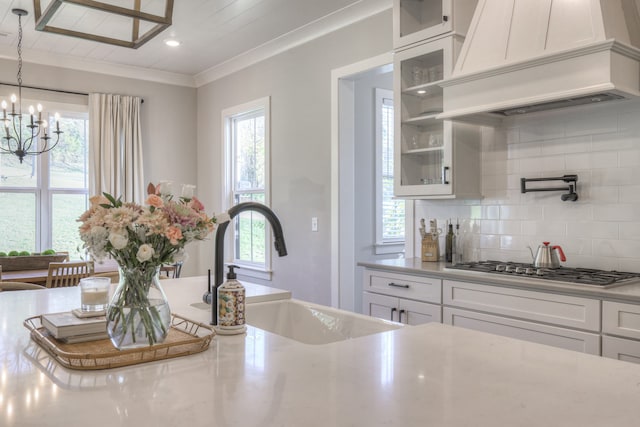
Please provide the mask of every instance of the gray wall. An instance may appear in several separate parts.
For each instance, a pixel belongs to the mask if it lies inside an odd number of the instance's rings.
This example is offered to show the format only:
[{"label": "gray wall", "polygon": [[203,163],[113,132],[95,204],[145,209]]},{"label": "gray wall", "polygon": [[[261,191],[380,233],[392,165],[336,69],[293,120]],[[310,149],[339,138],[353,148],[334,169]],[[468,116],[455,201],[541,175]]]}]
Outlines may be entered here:
[{"label": "gray wall", "polygon": [[[291,290],[295,298],[326,304],[330,304],[330,213],[331,92],[331,70],[390,51],[392,47],[391,10],[382,13],[307,43],[204,86],[198,89],[198,186],[205,205],[213,207],[218,213],[221,209],[223,183],[222,179],[221,110],[266,96],[271,96],[271,205],[283,224],[289,255],[283,258],[273,257],[273,286]],[[213,243],[201,245],[200,269],[213,268]],[[310,225],[312,216],[318,217],[319,231],[312,234]]]},{"label": "gray wall", "polygon": [[[176,183],[196,183],[197,177],[195,166],[196,152],[196,89],[82,71],[25,63],[23,67],[23,83],[27,85],[79,92],[102,92],[141,96],[144,100],[142,111],[142,127],[145,176],[146,181],[172,180]],[[87,97],[60,95],[49,92],[35,91],[27,93],[30,98],[55,100],[68,103],[87,104]],[[17,61],[0,59],[0,83],[16,83]],[[193,259],[185,264],[184,275],[204,274],[197,270],[196,255],[197,248],[189,246],[187,250]],[[15,88],[0,85],[0,94],[15,92]]]}]

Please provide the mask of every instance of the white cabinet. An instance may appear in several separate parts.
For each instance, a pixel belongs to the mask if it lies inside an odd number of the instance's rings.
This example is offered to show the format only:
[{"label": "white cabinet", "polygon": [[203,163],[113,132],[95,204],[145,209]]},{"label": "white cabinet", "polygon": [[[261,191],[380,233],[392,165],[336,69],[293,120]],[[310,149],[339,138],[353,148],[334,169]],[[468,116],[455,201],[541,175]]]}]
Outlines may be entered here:
[{"label": "white cabinet", "polygon": [[453,31],[461,34],[465,34],[470,22],[477,3],[475,0],[394,0],[393,7],[393,20],[394,48],[398,49],[427,39]]},{"label": "white cabinet", "polygon": [[384,319],[414,325],[433,321],[441,322],[441,280],[432,278],[370,270],[366,269],[363,276],[363,313]]},{"label": "white cabinet", "polygon": [[600,310],[601,302],[597,300],[572,296],[455,281],[443,280],[444,323],[558,347],[598,355],[600,354]]},{"label": "white cabinet", "polygon": [[449,77],[462,43],[462,38],[454,35],[434,40],[396,53],[394,60],[394,130],[395,145],[394,192],[397,197],[431,198],[480,197],[480,151],[481,135],[479,127],[471,124],[437,119],[437,115],[443,111],[443,92],[438,83]]},{"label": "white cabinet", "polygon": [[596,332],[600,332],[600,316],[601,304],[599,300],[559,294],[493,286],[480,284],[447,280],[443,280],[443,304],[447,305],[533,321]]},{"label": "white cabinet", "polygon": [[440,305],[432,304],[368,292],[363,292],[363,310],[364,314],[383,319],[390,320],[411,325],[416,325],[431,322],[436,322],[440,323],[442,319]]},{"label": "white cabinet", "polygon": [[451,325],[523,340],[596,355],[600,355],[600,335],[596,333],[591,333],[515,319],[498,316],[466,310],[444,307],[443,312],[443,323]]},{"label": "white cabinet", "polygon": [[[607,301],[603,301],[603,317],[602,321],[603,343],[602,355],[603,356],[636,363],[640,363],[640,305],[636,305]],[[617,337],[609,336],[611,335],[617,335]]]}]

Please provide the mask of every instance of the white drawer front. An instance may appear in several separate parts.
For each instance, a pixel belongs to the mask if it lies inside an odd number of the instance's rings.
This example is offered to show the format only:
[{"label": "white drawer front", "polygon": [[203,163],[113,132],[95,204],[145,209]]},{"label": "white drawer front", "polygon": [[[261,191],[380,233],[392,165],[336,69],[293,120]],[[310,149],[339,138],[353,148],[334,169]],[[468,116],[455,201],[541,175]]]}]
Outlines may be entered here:
[{"label": "white drawer front", "polygon": [[600,355],[600,335],[591,333],[566,329],[553,326],[537,324],[531,322],[457,309],[444,307],[443,312],[443,323],[451,325],[518,339],[596,355]]},{"label": "white drawer front", "polygon": [[488,312],[492,314],[497,314],[593,331],[600,331],[600,301],[584,298],[539,292],[454,281],[443,280],[443,304],[448,305]]},{"label": "white drawer front", "polygon": [[624,361],[640,364],[640,341],[635,341],[603,335],[602,340],[602,356]]},{"label": "white drawer front", "polygon": [[441,304],[441,292],[442,280],[432,278],[409,275],[390,273],[379,271],[365,270],[364,275],[364,279],[363,290],[422,301]]},{"label": "white drawer front", "polygon": [[640,305],[636,305],[605,301],[603,303],[603,333],[616,335],[638,339],[640,340]]}]

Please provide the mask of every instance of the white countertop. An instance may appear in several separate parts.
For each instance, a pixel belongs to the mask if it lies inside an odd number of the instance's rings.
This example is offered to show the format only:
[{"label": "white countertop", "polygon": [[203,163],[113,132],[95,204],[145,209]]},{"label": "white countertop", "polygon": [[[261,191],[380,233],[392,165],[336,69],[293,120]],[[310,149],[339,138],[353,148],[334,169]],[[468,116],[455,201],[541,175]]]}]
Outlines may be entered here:
[{"label": "white countertop", "polygon": [[[0,425],[5,426],[302,426],[609,426],[637,426],[640,419],[640,365],[636,365],[439,324],[417,326],[321,346],[301,344],[249,326],[247,335],[215,337],[207,351],[191,356],[123,368],[99,371],[75,371],[61,368],[33,343],[21,322],[28,316],[74,308],[79,303],[79,288],[34,291],[0,292]],[[191,305],[199,302],[206,285],[203,279],[179,279],[162,281],[174,312],[207,323],[210,312]]]},{"label": "white countertop", "polygon": [[423,262],[418,258],[400,259],[390,259],[371,262],[359,262],[358,265],[369,268],[408,274],[415,274],[452,280],[457,280],[476,283],[505,286],[583,296],[602,299],[640,303],[640,280],[634,281],[630,283],[612,287],[606,289],[598,286],[579,284],[532,278],[520,275],[507,275],[450,269],[446,269],[447,265],[443,262]]}]

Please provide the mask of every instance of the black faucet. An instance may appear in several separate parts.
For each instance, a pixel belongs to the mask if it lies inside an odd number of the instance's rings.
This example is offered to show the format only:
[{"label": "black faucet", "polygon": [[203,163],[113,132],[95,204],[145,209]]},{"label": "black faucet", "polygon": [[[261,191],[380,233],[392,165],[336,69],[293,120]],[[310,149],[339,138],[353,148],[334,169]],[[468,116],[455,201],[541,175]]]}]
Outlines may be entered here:
[{"label": "black faucet", "polygon": [[232,207],[226,212],[229,216],[229,220],[218,224],[215,239],[215,264],[214,268],[215,280],[209,291],[203,298],[206,302],[210,301],[212,308],[212,316],[211,325],[217,325],[217,289],[223,282],[224,254],[224,238],[227,227],[233,218],[243,211],[255,211],[261,213],[269,222],[272,228],[274,235],[274,246],[280,257],[287,255],[286,247],[281,225],[279,220],[273,211],[265,205],[254,202],[243,202]]}]

